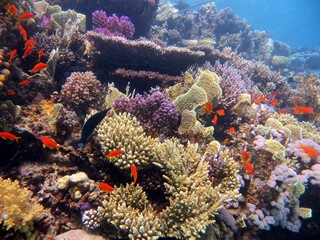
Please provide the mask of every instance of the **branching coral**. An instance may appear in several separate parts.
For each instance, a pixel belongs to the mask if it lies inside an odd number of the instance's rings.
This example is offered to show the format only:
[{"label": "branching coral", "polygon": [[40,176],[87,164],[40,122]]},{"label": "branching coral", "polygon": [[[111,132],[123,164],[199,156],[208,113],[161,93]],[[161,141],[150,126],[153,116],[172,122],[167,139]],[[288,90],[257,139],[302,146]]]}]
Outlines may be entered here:
[{"label": "branching coral", "polygon": [[8,230],[14,227],[14,230],[18,230],[26,232],[31,230],[33,226],[33,221],[35,221],[43,210],[43,207],[37,203],[34,199],[31,198],[31,193],[28,189],[20,187],[18,181],[13,182],[9,179],[3,180],[0,176],[0,215],[1,213],[0,223]]}]

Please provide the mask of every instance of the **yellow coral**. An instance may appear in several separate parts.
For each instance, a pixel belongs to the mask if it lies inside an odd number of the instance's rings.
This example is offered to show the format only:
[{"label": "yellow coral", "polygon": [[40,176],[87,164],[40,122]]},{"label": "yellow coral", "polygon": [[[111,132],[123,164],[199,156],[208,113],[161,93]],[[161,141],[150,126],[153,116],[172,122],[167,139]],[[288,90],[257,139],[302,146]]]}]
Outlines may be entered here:
[{"label": "yellow coral", "polygon": [[100,139],[100,144],[102,148],[102,152],[106,155],[110,152],[116,149],[120,149],[124,151],[124,154],[114,157],[107,159],[117,166],[123,169],[125,168],[129,168],[131,164],[135,164],[137,167],[150,165],[152,160],[155,156],[153,149],[156,140],[149,137],[145,134],[142,127],[138,123],[137,119],[133,117],[128,113],[119,113],[114,115],[110,117],[106,117],[101,123],[98,128],[98,135]]},{"label": "yellow coral", "polygon": [[265,141],[265,150],[273,154],[273,159],[279,163],[282,163],[285,159],[285,151],[286,149],[282,144],[275,140],[270,139]]},{"label": "yellow coral", "polygon": [[13,182],[9,179],[3,180],[0,176],[0,213],[2,217],[0,219],[0,223],[8,230],[14,227],[14,230],[23,229],[31,225],[33,221],[35,221],[42,211],[43,207],[37,203],[34,199],[31,198],[31,193],[28,189],[20,187],[17,180]]},{"label": "yellow coral", "polygon": [[206,91],[208,101],[212,101],[213,99],[217,99],[221,97],[222,95],[222,90],[219,85],[220,81],[221,81],[217,74],[208,70],[203,70],[197,78],[196,85],[204,89],[205,93]]}]

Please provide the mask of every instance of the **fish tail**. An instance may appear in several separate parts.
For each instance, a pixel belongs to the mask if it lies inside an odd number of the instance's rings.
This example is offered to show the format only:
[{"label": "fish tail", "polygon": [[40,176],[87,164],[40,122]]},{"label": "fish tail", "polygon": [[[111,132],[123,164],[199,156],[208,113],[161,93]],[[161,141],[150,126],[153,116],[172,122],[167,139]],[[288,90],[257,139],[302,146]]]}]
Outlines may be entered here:
[{"label": "fish tail", "polygon": [[18,144],[18,140],[22,137],[17,137],[16,136],[15,140]]}]

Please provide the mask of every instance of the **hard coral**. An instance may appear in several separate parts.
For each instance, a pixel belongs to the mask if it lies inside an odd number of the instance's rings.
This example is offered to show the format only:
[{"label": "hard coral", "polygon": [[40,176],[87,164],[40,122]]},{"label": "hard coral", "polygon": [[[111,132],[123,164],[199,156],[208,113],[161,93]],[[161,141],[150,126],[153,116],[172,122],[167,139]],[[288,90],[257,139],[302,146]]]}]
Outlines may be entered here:
[{"label": "hard coral", "polygon": [[72,109],[76,111],[80,109],[85,110],[89,107],[95,106],[101,100],[102,94],[102,85],[97,79],[93,72],[89,71],[85,72],[74,72],[67,78],[67,82],[62,86],[61,95],[61,101]]},{"label": "hard coral", "polygon": [[25,188],[21,188],[18,181],[11,182],[11,179],[3,180],[0,176],[0,211],[1,215],[0,222],[8,230],[12,228],[15,230],[32,228],[33,223],[37,218],[43,210],[42,206],[35,202],[35,200],[31,198],[31,192]]},{"label": "hard coral", "polygon": [[129,19],[127,16],[121,16],[120,18],[115,14],[111,15],[113,16],[108,17],[105,11],[101,10],[97,10],[92,13],[92,21],[95,32],[105,34],[103,35],[112,36],[116,36],[121,37],[132,38],[135,31],[135,28],[133,24]]}]

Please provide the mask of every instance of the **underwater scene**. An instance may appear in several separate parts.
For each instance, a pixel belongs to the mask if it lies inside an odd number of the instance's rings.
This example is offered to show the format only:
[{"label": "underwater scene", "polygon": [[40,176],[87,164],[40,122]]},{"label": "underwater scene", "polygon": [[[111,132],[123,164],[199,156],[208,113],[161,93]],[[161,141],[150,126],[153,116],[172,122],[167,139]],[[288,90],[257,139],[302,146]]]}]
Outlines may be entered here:
[{"label": "underwater scene", "polygon": [[272,0],[266,1],[144,0],[0,0],[0,240],[102,240],[131,239],[196,240],[307,240],[320,239],[320,27],[318,1],[282,0],[289,5]]}]

